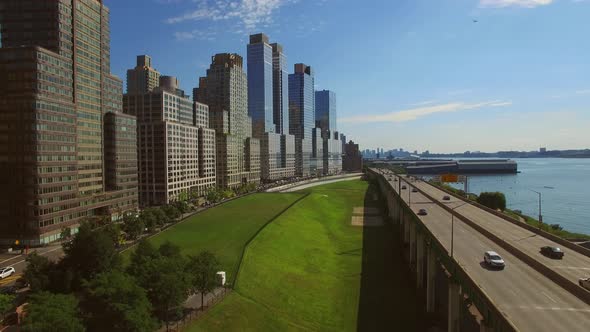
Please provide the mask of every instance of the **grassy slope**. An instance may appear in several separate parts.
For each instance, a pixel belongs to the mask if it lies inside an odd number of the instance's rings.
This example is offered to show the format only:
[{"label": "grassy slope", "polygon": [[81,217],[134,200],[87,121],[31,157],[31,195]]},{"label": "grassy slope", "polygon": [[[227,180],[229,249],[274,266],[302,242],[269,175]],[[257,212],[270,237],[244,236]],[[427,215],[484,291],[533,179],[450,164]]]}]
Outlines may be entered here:
[{"label": "grassy slope", "polygon": [[[168,241],[180,246],[184,254],[196,254],[203,250],[208,250],[214,253],[220,261],[223,269],[228,272],[227,279],[233,280],[243,246],[265,223],[299,198],[301,194],[293,193],[287,194],[264,193],[251,195],[231,201],[193,216],[188,220],[178,224],[151,238],[150,242],[156,246]],[[124,252],[125,257],[129,255],[131,250]]]},{"label": "grassy slope", "polygon": [[[363,229],[350,226],[352,207],[363,205],[367,183],[359,181],[345,181],[308,189],[312,194],[301,201],[264,229],[248,247],[240,273],[235,291],[187,330],[192,331],[232,331],[239,330],[262,331],[306,330],[337,331],[348,331],[357,330],[357,322],[363,263]],[[388,301],[383,301],[378,305],[389,307]]]}]

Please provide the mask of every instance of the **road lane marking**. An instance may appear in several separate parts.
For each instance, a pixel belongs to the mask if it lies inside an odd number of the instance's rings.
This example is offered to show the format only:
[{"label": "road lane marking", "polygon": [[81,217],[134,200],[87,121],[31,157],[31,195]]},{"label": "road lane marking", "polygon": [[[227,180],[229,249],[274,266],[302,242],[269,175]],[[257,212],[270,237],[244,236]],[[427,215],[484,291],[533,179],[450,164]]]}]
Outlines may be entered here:
[{"label": "road lane marking", "polygon": [[0,279],[0,286],[3,286],[8,284],[18,279],[21,275],[22,274],[14,274],[10,276],[3,279]]},{"label": "road lane marking", "polygon": [[544,292],[540,292],[548,298],[555,303],[556,303],[558,302],[546,293]]},{"label": "road lane marking", "polygon": [[2,264],[9,261],[17,258],[23,255],[21,254],[18,255],[13,257],[0,262],[0,264]]},{"label": "road lane marking", "polygon": [[517,306],[507,305],[509,306],[500,306],[507,309],[516,309],[529,310],[550,311],[559,311],[580,312],[586,312],[590,313],[590,309],[582,308],[560,307],[554,307],[532,306],[527,306],[523,305]]},{"label": "road lane marking", "polygon": [[590,268],[583,267],[567,266],[553,266],[553,268],[558,269],[567,269],[584,270],[589,270],[590,272]]}]

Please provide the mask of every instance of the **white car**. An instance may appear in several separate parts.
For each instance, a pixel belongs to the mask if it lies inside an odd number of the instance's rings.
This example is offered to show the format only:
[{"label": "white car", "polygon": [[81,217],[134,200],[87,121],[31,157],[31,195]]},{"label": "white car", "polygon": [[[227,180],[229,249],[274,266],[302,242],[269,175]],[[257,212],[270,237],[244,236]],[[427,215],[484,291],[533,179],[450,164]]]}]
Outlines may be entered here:
[{"label": "white car", "polygon": [[493,268],[504,269],[505,265],[505,263],[501,256],[494,251],[486,251],[484,254],[484,261],[489,267]]},{"label": "white car", "polygon": [[590,278],[582,278],[580,279],[579,280],[579,285],[584,288],[588,290],[590,290]]},{"label": "white car", "polygon": [[8,277],[15,273],[15,269],[12,267],[6,267],[4,268],[0,268],[0,279],[3,279]]}]

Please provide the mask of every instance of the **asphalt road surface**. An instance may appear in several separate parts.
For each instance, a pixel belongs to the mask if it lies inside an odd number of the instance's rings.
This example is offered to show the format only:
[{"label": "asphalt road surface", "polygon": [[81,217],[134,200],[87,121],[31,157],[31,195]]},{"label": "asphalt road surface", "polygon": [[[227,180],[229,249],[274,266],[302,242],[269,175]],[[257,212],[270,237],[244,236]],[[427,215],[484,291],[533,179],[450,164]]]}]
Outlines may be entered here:
[{"label": "asphalt road surface", "polygon": [[[498,307],[501,312],[520,330],[533,332],[544,331],[590,331],[590,307],[582,301],[503,249],[480,233],[459,220],[455,218],[454,227],[454,258]],[[423,208],[427,210],[428,216],[418,216],[430,231],[436,236],[446,249],[450,251],[451,237],[451,214],[419,193],[412,193],[410,185],[405,183],[408,189],[401,190],[401,197],[407,202],[411,200],[411,209],[416,213]],[[506,269],[498,271],[488,269],[483,262],[484,251],[493,250],[499,253],[504,259],[506,263]],[[390,181],[394,190],[399,191],[398,182]]]},{"label": "asphalt road surface", "polygon": [[[0,267],[6,267],[10,266],[15,267],[16,273],[9,277],[8,278],[0,279],[0,287],[4,286],[8,286],[14,283],[21,275],[24,271],[26,267],[26,255],[22,254],[2,254],[0,257]],[[63,252],[61,244],[52,244],[52,245],[45,247],[30,249],[29,254],[35,251],[40,255],[48,257],[51,260],[56,260],[63,256]]]}]

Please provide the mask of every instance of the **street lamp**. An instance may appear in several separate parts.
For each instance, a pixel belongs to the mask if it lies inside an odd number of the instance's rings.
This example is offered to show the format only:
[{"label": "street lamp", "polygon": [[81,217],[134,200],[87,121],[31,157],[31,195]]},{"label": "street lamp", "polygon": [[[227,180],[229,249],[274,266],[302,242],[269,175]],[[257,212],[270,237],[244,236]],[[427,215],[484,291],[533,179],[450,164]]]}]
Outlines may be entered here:
[{"label": "street lamp", "polygon": [[453,258],[454,242],[454,210],[464,205],[469,204],[469,202],[465,202],[453,208],[451,208],[451,219],[452,223],[451,232],[451,247],[450,254],[451,258]]},{"label": "street lamp", "polygon": [[[534,190],[528,189],[531,191],[537,193],[539,198],[538,199],[538,205],[539,213],[538,211],[539,218],[539,222],[541,223],[543,222],[542,217],[542,210],[541,208],[542,196],[541,192],[538,192]],[[539,226],[540,228],[540,225]]]}]

